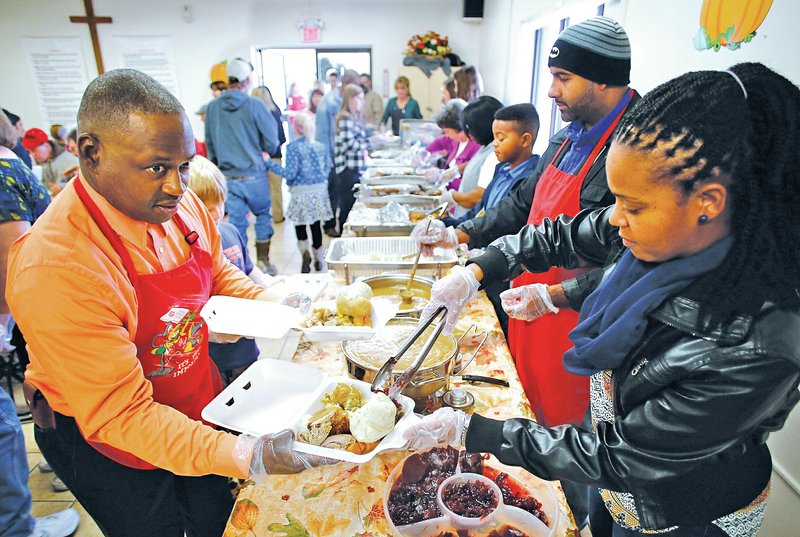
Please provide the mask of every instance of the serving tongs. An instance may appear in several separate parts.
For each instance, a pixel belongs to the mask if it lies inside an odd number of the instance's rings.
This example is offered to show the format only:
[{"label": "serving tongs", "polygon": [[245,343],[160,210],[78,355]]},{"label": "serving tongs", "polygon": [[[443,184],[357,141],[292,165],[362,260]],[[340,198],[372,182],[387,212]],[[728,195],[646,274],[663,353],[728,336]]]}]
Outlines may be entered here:
[{"label": "serving tongs", "polygon": [[[431,317],[420,323],[412,334],[401,344],[396,353],[385,362],[376,375],[371,386],[371,391],[386,393],[390,399],[395,400],[417,372],[445,327],[444,318],[448,312],[446,306],[440,306]],[[440,316],[438,324],[418,355],[412,364],[389,385],[389,380],[395,366],[405,353],[434,321]]]}]

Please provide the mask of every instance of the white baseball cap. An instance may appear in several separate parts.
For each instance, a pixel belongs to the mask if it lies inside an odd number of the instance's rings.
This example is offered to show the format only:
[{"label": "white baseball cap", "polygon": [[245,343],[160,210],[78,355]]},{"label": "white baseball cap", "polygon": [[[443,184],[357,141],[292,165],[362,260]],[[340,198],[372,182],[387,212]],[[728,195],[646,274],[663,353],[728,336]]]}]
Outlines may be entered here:
[{"label": "white baseball cap", "polygon": [[228,61],[226,65],[226,72],[229,79],[235,79],[236,82],[243,82],[249,78],[254,69],[253,65],[248,61],[241,58],[235,58],[235,59]]}]

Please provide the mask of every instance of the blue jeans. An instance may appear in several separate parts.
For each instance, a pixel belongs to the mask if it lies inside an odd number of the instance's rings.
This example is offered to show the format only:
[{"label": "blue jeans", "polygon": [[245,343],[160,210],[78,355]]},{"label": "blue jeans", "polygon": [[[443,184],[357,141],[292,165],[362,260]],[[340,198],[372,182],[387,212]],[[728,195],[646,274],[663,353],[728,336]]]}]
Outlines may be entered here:
[{"label": "blue jeans", "polygon": [[28,536],[33,530],[35,522],[30,514],[31,506],[31,495],[28,487],[29,469],[27,459],[24,435],[21,424],[17,416],[15,404],[4,389],[0,388],[0,536],[9,537]]},{"label": "blue jeans", "polygon": [[252,212],[256,218],[255,227],[256,241],[265,241],[271,239],[273,233],[272,220],[270,212],[271,203],[269,185],[266,171],[249,179],[227,179],[228,195],[225,205],[230,223],[236,227],[243,239],[247,240],[247,229],[248,225],[246,217],[248,212]]}]

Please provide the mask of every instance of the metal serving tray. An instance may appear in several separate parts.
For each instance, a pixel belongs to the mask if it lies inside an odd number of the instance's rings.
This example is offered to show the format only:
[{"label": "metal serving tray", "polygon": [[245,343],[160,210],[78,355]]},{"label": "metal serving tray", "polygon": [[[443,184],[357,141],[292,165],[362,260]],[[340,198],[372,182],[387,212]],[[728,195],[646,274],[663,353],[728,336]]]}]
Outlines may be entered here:
[{"label": "metal serving tray", "polygon": [[395,175],[372,177],[365,176],[361,177],[361,184],[365,186],[386,186],[402,184],[406,184],[424,186],[430,186],[427,180],[424,176],[410,175]]},{"label": "metal serving tray", "polygon": [[[416,242],[409,237],[348,237],[332,239],[326,254],[325,260],[329,268],[333,270],[348,283],[357,276],[368,276],[400,271],[410,272],[414,263],[414,255],[418,251]],[[435,248],[433,257],[421,257],[418,268],[418,274],[431,275],[441,277],[446,271],[457,263],[456,250]]]},{"label": "metal serving tray", "polygon": [[417,207],[434,207],[439,200],[439,196],[414,195],[409,194],[405,195],[368,196],[359,196],[358,201],[362,202],[368,207],[381,207],[393,201],[405,205]]},{"label": "metal serving tray", "polygon": [[384,224],[376,223],[372,224],[362,223],[345,223],[345,228],[353,232],[358,237],[387,237],[392,236],[405,237],[409,237],[415,226],[413,223],[403,224]]}]

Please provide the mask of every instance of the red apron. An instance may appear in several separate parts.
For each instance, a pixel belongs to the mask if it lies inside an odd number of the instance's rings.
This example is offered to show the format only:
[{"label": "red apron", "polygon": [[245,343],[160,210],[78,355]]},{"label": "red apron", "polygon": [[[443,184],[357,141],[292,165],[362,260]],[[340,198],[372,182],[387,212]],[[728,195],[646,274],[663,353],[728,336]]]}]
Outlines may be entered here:
[{"label": "red apron", "polygon": [[[80,178],[74,182],[77,194],[93,219],[120,257],[136,292],[138,304],[137,332],[134,342],[144,375],[152,384],[154,401],[172,407],[195,420],[200,420],[201,410],[222,390],[219,374],[208,353],[208,328],[198,313],[209,298],[212,287],[212,262],[210,254],[199,247],[196,232],[190,231],[177,213],[172,217],[190,247],[189,259],[173,269],[153,274],[138,274],[129,253],[119,237],[87,192]],[[92,441],[91,445],[100,452],[115,461],[128,467],[145,470],[157,468],[131,454],[100,442]]]},{"label": "red apron", "polygon": [[[557,314],[547,314],[533,321],[524,321],[509,317],[509,347],[527,397],[538,422],[546,426],[581,423],[589,403],[589,377],[571,375],[563,367],[562,355],[573,346],[567,335],[576,325],[580,314],[568,309],[563,309]],[[552,160],[542,173],[536,186],[533,200],[527,223],[537,225],[545,218],[554,218],[560,214],[575,215],[580,211],[580,192],[585,178],[599,153],[619,121],[624,110],[615,119],[596,145],[576,176],[557,169],[555,164],[567,141],[563,143]],[[524,273],[512,281],[512,287],[518,287],[535,283],[556,284],[573,277],[584,271],[553,268],[545,273]]]}]

